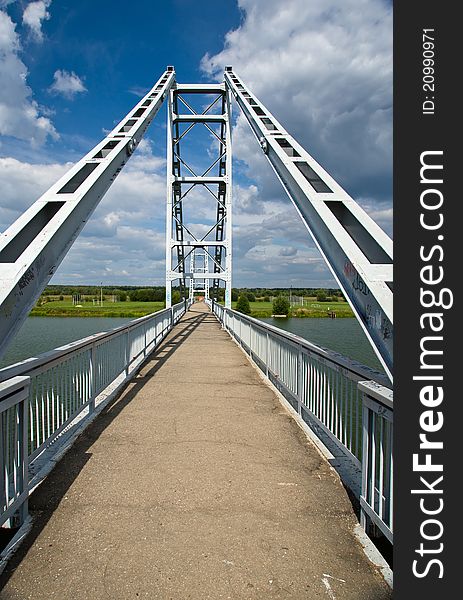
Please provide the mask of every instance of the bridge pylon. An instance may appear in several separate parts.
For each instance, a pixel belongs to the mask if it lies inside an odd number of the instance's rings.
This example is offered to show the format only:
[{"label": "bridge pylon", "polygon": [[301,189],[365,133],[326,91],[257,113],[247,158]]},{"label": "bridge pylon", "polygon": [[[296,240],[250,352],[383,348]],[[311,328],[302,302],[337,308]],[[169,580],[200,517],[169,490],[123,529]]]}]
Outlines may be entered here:
[{"label": "bridge pylon", "polygon": [[207,297],[218,298],[224,288],[225,305],[231,308],[232,252],[232,207],[231,203],[232,169],[232,156],[230,122],[230,91],[224,84],[183,84],[175,83],[170,90],[167,113],[167,197],[166,220],[166,307],[172,306],[172,287],[176,281],[184,298],[188,288],[190,296],[199,290],[197,282]]}]

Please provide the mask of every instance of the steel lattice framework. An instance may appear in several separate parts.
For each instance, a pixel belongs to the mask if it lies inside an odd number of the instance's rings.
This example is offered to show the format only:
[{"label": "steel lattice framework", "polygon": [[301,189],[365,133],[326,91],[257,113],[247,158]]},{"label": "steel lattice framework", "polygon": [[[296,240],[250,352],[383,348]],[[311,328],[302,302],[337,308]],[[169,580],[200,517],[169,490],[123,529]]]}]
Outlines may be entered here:
[{"label": "steel lattice framework", "polygon": [[[232,243],[231,175],[232,160],[230,126],[230,102],[229,93],[224,84],[174,84],[171,89],[168,102],[166,247],[166,306],[170,308],[172,301],[172,282],[179,281],[181,290],[185,290],[188,281],[190,296],[200,291],[208,299],[210,294],[217,299],[219,288],[223,282],[225,289],[225,305],[231,307]],[[183,156],[182,147],[199,128],[205,128],[212,141],[204,150],[208,162],[199,172],[196,166],[198,160],[196,147],[195,165]],[[209,199],[216,218],[207,226],[207,231],[195,232],[196,206]],[[193,107],[190,97],[194,97],[201,106],[201,113]],[[189,202],[191,206],[190,219],[186,219]],[[209,265],[213,265],[213,270],[209,272]]]},{"label": "steel lattice framework", "polygon": [[[200,288],[205,297],[217,296],[219,286],[225,286],[225,306],[231,306],[232,240],[230,96],[234,97],[247,119],[262,149],[352,307],[367,336],[391,379],[393,363],[393,280],[392,241],[347,193],[283,127],[230,67],[226,67],[224,83],[218,84],[176,84],[174,67],[168,67],[150,91],[108,135],[40,198],[0,236],[0,356],[21,325],[104,194],[128,160],[164,101],[168,97],[167,158],[166,270],[166,306],[172,306],[172,282],[178,281],[185,296],[187,286],[191,297]],[[186,158],[188,139],[199,128],[206,128],[209,138],[203,153],[209,161],[206,167],[196,167],[196,159]],[[213,217],[200,198],[199,189],[211,202]],[[197,211],[208,214],[209,223],[205,226]],[[199,108],[189,99],[204,98]]]}]

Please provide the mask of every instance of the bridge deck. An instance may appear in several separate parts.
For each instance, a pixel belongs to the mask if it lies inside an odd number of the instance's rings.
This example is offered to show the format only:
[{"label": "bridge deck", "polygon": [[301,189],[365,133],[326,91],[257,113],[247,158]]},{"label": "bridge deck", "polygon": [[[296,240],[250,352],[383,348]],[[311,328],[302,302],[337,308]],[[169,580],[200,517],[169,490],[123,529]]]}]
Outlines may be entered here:
[{"label": "bridge deck", "polygon": [[391,598],[391,592],[365,556],[352,531],[356,521],[346,494],[331,466],[314,449],[275,396],[204,305],[195,304],[121,396],[112,403],[87,430],[31,498],[30,507],[36,518],[33,530],[3,573],[1,598],[10,600],[89,599],[254,599],[285,598],[379,600]]}]

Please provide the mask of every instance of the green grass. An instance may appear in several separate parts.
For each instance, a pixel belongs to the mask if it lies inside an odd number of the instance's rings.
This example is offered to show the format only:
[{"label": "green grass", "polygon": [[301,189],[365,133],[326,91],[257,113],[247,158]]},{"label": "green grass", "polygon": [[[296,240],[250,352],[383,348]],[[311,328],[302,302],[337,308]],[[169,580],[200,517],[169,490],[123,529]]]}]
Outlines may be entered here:
[{"label": "green grass", "polygon": [[82,302],[80,306],[74,306],[71,300],[63,300],[44,303],[40,306],[36,305],[29,316],[66,317],[119,317],[136,318],[161,310],[165,307],[163,302],[114,302],[104,301],[102,306],[95,305],[91,302]]},{"label": "green grass", "polygon": [[[290,316],[298,318],[321,318],[328,317],[334,312],[338,318],[349,317],[354,317],[352,310],[347,302],[318,302],[314,299],[306,299],[303,306],[293,306],[291,310]],[[255,301],[250,303],[251,311],[251,316],[256,317],[267,318],[271,317],[273,313],[272,306],[272,302]],[[237,302],[232,302],[232,308],[235,308]]]}]

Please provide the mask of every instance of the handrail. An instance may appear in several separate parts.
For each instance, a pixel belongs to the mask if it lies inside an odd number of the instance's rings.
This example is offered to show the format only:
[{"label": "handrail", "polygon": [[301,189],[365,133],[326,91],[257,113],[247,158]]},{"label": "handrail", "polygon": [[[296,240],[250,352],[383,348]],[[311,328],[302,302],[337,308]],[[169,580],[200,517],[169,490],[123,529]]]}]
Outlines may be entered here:
[{"label": "handrail", "polygon": [[30,377],[16,377],[7,382],[0,383],[0,446],[2,450],[0,454],[0,528],[6,523],[13,528],[18,522],[22,523],[27,515],[28,501],[28,475],[27,471],[28,463],[28,404]]},{"label": "handrail", "polygon": [[[95,412],[95,408],[117,392],[137,371],[147,356],[155,349],[192,303],[186,300],[171,307],[131,321],[110,331],[95,334],[32,358],[11,365],[0,370],[0,473],[5,464],[3,478],[5,490],[3,505],[1,499],[1,476],[0,481],[0,523],[5,522],[21,524],[27,515],[27,500],[35,472],[42,468],[59,447],[56,440],[65,434],[71,436],[78,426],[83,426]],[[11,406],[10,392],[18,382],[27,381],[27,387],[20,398]],[[17,492],[18,471],[27,473],[21,483],[21,492]],[[22,436],[23,449],[19,453],[18,436]],[[15,416],[12,411],[22,410],[23,417]],[[17,432],[18,423],[22,428]]]},{"label": "handrail", "polygon": [[169,309],[165,309],[134,319],[123,325],[116,327],[104,332],[100,332],[72,342],[43,353],[36,357],[32,357],[7,366],[0,369],[0,382],[5,381],[15,376],[32,371],[54,361],[90,344],[100,342],[107,338],[151,320],[155,315],[158,316],[182,306],[185,303],[181,302]]},{"label": "handrail", "polygon": [[302,345],[313,352],[343,368],[347,369],[361,378],[375,381],[385,387],[390,387],[390,381],[386,375],[370,367],[352,359],[335,351],[315,344],[297,335],[274,326],[268,323],[264,323],[258,319],[231,309],[227,309],[213,300],[208,303],[214,313],[214,306],[220,309],[226,310],[239,316],[240,319],[245,320],[260,328],[271,331],[276,334],[298,345]]}]

